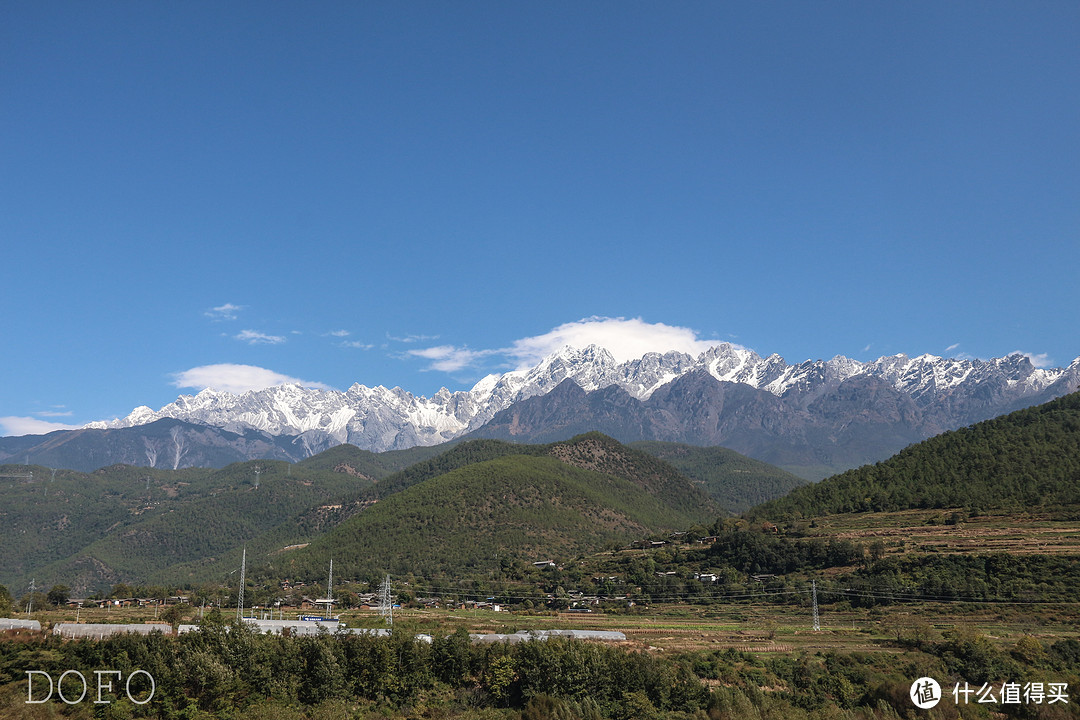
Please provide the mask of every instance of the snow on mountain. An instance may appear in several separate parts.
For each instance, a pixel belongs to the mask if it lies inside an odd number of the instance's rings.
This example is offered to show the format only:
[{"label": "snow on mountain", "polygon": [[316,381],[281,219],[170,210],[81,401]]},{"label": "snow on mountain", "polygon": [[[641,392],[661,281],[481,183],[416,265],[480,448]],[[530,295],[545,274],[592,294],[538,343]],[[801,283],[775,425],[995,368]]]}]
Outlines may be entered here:
[{"label": "snow on mountain", "polygon": [[285,385],[237,394],[206,389],[195,395],[184,395],[157,411],[144,406],[135,408],[127,417],[107,423],[94,423],[94,427],[132,427],[168,417],[238,432],[253,428],[273,435],[297,435],[310,453],[345,441],[374,452],[441,443],[479,427],[513,403],[547,393],[569,378],[587,392],[615,385],[642,401],[662,386],[690,372],[704,369],[717,380],[760,388],[803,407],[853,376],[873,376],[911,397],[919,407],[954,406],[979,388],[999,406],[1046,391],[1063,378],[1080,379],[1080,357],[1066,369],[1038,369],[1021,353],[986,361],[924,356],[913,358],[898,354],[865,364],[842,356],[790,365],[778,354],[763,358],[747,349],[724,342],[695,357],[680,352],[652,353],[619,364],[606,349],[593,345],[584,348],[564,347],[533,367],[485,377],[470,390],[452,392],[444,388],[428,399],[398,388],[368,387],[357,383],[344,392]]}]

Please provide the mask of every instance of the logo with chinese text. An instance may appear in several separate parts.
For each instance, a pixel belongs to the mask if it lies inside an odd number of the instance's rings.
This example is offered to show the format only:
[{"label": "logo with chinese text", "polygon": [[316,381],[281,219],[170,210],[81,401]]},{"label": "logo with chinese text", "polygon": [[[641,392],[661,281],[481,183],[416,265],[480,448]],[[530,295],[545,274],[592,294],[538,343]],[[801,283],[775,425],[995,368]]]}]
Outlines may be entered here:
[{"label": "logo with chinese text", "polygon": [[942,697],[940,685],[937,681],[929,677],[921,677],[912,683],[909,694],[913,703],[920,709],[929,709],[935,707],[940,701]]}]

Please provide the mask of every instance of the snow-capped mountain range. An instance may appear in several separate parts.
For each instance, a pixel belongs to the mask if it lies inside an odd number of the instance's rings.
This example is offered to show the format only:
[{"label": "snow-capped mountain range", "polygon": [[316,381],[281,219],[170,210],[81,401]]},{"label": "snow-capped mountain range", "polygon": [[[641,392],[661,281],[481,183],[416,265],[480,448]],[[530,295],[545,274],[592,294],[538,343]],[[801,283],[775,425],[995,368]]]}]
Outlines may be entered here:
[{"label": "snow-capped mountain range", "polygon": [[713,347],[695,358],[681,352],[655,353],[620,363],[603,347],[563,348],[531,368],[484,377],[471,390],[452,392],[444,388],[428,399],[397,388],[356,384],[344,392],[285,385],[237,394],[206,389],[195,395],[185,395],[156,411],[143,405],[124,418],[86,426],[100,429],[133,427],[168,418],[239,432],[255,429],[274,436],[296,436],[308,455],[345,441],[373,452],[441,443],[482,427],[497,413],[517,403],[549,392],[568,379],[588,392],[616,386],[638,400],[648,400],[658,389],[690,373],[703,371],[719,382],[745,385],[783,399],[788,406],[804,408],[852,378],[871,377],[907,396],[922,410],[939,416],[942,430],[974,422],[1028,404],[1036,404],[1073,391],[1080,382],[1080,357],[1066,368],[1036,369],[1026,356],[1019,354],[988,360],[896,355],[865,363],[842,357],[789,365],[778,354],[763,358],[751,350],[725,343]]}]

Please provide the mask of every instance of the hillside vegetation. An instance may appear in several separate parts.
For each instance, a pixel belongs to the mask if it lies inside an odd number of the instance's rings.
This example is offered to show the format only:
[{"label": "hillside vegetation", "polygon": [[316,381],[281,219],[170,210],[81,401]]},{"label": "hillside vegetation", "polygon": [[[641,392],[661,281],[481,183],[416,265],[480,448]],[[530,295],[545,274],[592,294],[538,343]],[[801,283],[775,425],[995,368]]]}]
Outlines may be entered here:
[{"label": "hillside vegetation", "polygon": [[[331,510],[341,507],[341,499],[372,483],[344,473],[307,469],[279,461],[235,463],[221,470],[166,471],[115,465],[90,474],[59,470],[54,479],[48,469],[36,467],[33,482],[17,479],[3,489],[4,504],[0,510],[0,537],[6,550],[1,583],[23,588],[33,575],[39,586],[62,582],[78,594],[117,583],[221,580],[203,566],[231,553],[238,559],[243,545],[274,547],[285,542],[298,542],[322,530],[335,519]],[[174,565],[190,563],[195,569],[173,573]],[[22,471],[27,466],[0,466],[0,475],[14,469]]]},{"label": "hillside vegetation", "polygon": [[[596,433],[548,446],[516,446],[504,443],[465,443],[410,473],[413,484],[353,516],[308,546],[271,561],[261,572],[271,576],[321,578],[332,556],[343,576],[376,577],[381,573],[466,576],[496,569],[501,559],[546,559],[593,551],[611,542],[622,543],[656,532],[677,529],[713,518],[718,510],[704,494],[666,464]],[[459,467],[423,480],[421,476],[459,463]],[[500,457],[472,462],[463,461],[494,454]],[[502,454],[515,449],[519,454]]]},{"label": "hillside vegetation", "polygon": [[32,465],[0,465],[0,542],[4,548],[4,562],[0,564],[0,582],[11,584],[38,571],[43,566],[77,552],[114,529],[142,521],[160,511],[162,504],[182,503],[205,494],[212,484],[208,479],[212,471],[197,469],[171,471],[115,465],[92,473],[53,469]]},{"label": "hillside vegetation", "polygon": [[[701,489],[664,462],[594,432],[563,443],[533,446],[481,440],[425,450],[375,454],[345,444],[295,465],[280,461],[239,462],[219,470],[196,469],[168,471],[120,465],[85,473],[28,466],[4,466],[0,532],[8,552],[0,583],[23,589],[33,577],[40,587],[61,583],[80,595],[118,584],[230,584],[244,547],[253,566],[268,560],[277,565],[296,554],[291,548],[313,541],[341,523],[368,523],[380,528],[375,545],[357,547],[367,569],[414,566],[449,568],[461,558],[443,549],[445,538],[415,532],[411,518],[420,512],[422,525],[463,529],[455,541],[469,545],[473,564],[503,551],[520,556],[590,551],[614,540],[624,540],[714,517],[722,511]],[[514,536],[487,526],[489,521],[525,529]],[[321,578],[329,551],[310,565]],[[476,514],[475,508],[490,506],[510,515]],[[391,562],[386,556],[410,547],[415,550]],[[424,488],[391,503],[395,495],[415,487]],[[396,467],[411,460],[420,460],[403,471]]]},{"label": "hillside vegetation", "polygon": [[414,448],[377,453],[359,448],[347,443],[336,446],[296,463],[297,467],[301,467],[311,470],[325,470],[356,475],[373,480],[379,480],[441,453],[455,443],[451,442],[435,446],[418,446]]},{"label": "hillside vegetation", "polygon": [[811,485],[797,488],[788,495],[755,508],[750,517],[817,516],[851,512],[960,507],[976,512],[989,509],[1022,510],[1058,508],[1080,504],[1080,392],[1047,403],[943,434],[907,448],[889,460],[852,470]]},{"label": "hillside vegetation", "polygon": [[500,440],[480,439],[454,444],[446,451],[384,478],[370,492],[375,497],[386,497],[405,488],[465,466],[513,455],[537,457],[553,457],[569,465],[628,479],[657,496],[664,496],[668,503],[689,510],[705,505],[711,506],[709,483],[688,483],[689,477],[645,447],[626,446],[600,432],[589,432],[564,441],[536,445],[512,443]]},{"label": "hillside vegetation", "polygon": [[781,497],[793,489],[807,483],[805,479],[772,465],[750,458],[735,451],[721,447],[701,447],[674,442],[643,441],[629,444],[634,448],[659,458],[687,477],[699,483],[712,498],[729,511],[741,512],[766,501]]}]

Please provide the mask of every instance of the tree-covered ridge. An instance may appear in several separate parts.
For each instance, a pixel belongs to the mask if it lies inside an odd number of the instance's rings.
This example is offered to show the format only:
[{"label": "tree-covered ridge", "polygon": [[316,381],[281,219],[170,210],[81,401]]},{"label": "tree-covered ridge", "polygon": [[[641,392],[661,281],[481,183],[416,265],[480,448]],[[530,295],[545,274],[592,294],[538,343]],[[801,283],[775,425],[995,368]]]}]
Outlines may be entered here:
[{"label": "tree-covered ridge", "polygon": [[542,455],[542,446],[534,445],[519,445],[497,440],[472,440],[465,442],[451,444],[436,455],[422,459],[380,480],[370,493],[372,497],[383,498],[429,479],[436,477],[465,466],[511,455]]},{"label": "tree-covered ridge", "polygon": [[[434,457],[422,457],[441,449],[425,449],[425,453],[377,454],[342,445],[296,465],[280,461],[237,462],[220,470],[196,469],[173,471],[118,465],[87,473],[28,466],[5,466],[11,476],[0,481],[0,519],[4,520],[0,533],[10,554],[0,581],[22,588],[33,577],[42,582],[62,582],[81,594],[120,583],[211,582],[236,569],[243,546],[248,548],[249,558],[269,558],[289,547],[307,542],[337,524],[404,489],[464,467],[499,458],[557,456],[563,465],[596,468],[594,483],[602,496],[609,479],[603,473],[619,472],[623,479],[661,498],[662,506],[682,517],[698,518],[720,512],[697,487],[668,465],[598,434],[590,434],[566,443],[532,446],[481,440],[451,446]],[[391,472],[398,464],[419,457],[420,462],[403,471]],[[633,532],[651,530],[653,525],[640,520]],[[583,549],[587,532],[570,544]]]},{"label": "tree-covered ridge", "polygon": [[569,465],[630,480],[652,494],[665,497],[668,503],[688,511],[695,511],[712,505],[709,497],[673,467],[651,455],[623,444],[599,432],[589,432],[567,440],[545,444],[517,444],[499,440],[483,439],[472,440],[453,445],[446,451],[382,479],[370,492],[375,497],[384,498],[406,488],[465,466],[514,455],[555,458]]},{"label": "tree-covered ridge", "polygon": [[696,523],[711,515],[710,509],[698,507],[694,515],[674,507],[662,497],[653,496],[630,480],[576,467],[547,456],[511,455],[464,466],[397,492],[345,521],[307,547],[273,559],[260,571],[264,576],[321,579],[332,556],[339,576],[376,578],[383,573],[462,577],[494,571],[502,560],[542,560],[590,551],[612,542],[624,543],[659,530],[673,530]]},{"label": "tree-covered ridge", "polygon": [[403,450],[388,451],[378,453],[362,449],[345,442],[298,462],[296,466],[314,470],[324,470],[348,473],[366,477],[373,480],[380,480],[415,464],[420,463],[446,450],[452,443],[433,446],[419,446]]},{"label": "tree-covered ridge", "polygon": [[90,473],[31,465],[0,465],[0,541],[4,548],[4,562],[0,564],[0,582],[14,584],[44,565],[73,554],[111,530],[139,522],[160,512],[169,504],[185,502],[208,493],[213,483],[208,479],[213,471],[198,469],[173,471],[125,466],[110,466]]},{"label": "tree-covered ridge", "polygon": [[754,517],[811,516],[862,511],[888,511],[915,508],[967,507],[972,510],[1046,508],[1080,504],[1080,392],[1047,403],[943,434],[909,447],[887,461],[845,472],[814,485],[798,488],[783,498],[763,504],[750,513]]},{"label": "tree-covered ridge", "polygon": [[672,442],[642,441],[629,444],[630,446],[663,460],[684,475],[701,484],[704,490],[727,510],[734,512],[742,512],[756,505],[782,496],[808,481],[773,465],[750,458],[735,451],[721,447],[701,447]]},{"label": "tree-covered ridge", "polygon": [[[301,540],[321,530],[319,507],[341,505],[341,499],[371,482],[342,473],[308,469],[280,461],[248,461],[217,470],[198,469],[171,471],[116,465],[87,474],[34,468],[34,482],[19,479],[0,487],[0,537],[6,545],[2,582],[22,588],[32,576],[41,584],[61,582],[80,594],[122,582],[155,582],[161,580],[206,580],[207,566],[247,544],[268,550]],[[196,567],[179,577],[170,569],[185,562]],[[27,466],[1,466],[8,475]]]},{"label": "tree-covered ridge", "polygon": [[713,503],[708,495],[672,466],[650,454],[621,443],[599,432],[590,432],[573,438],[567,441],[546,446],[545,454],[574,466],[630,480],[654,496],[662,498],[669,505],[687,514],[700,515],[703,511],[710,510],[715,514],[721,509]]}]

